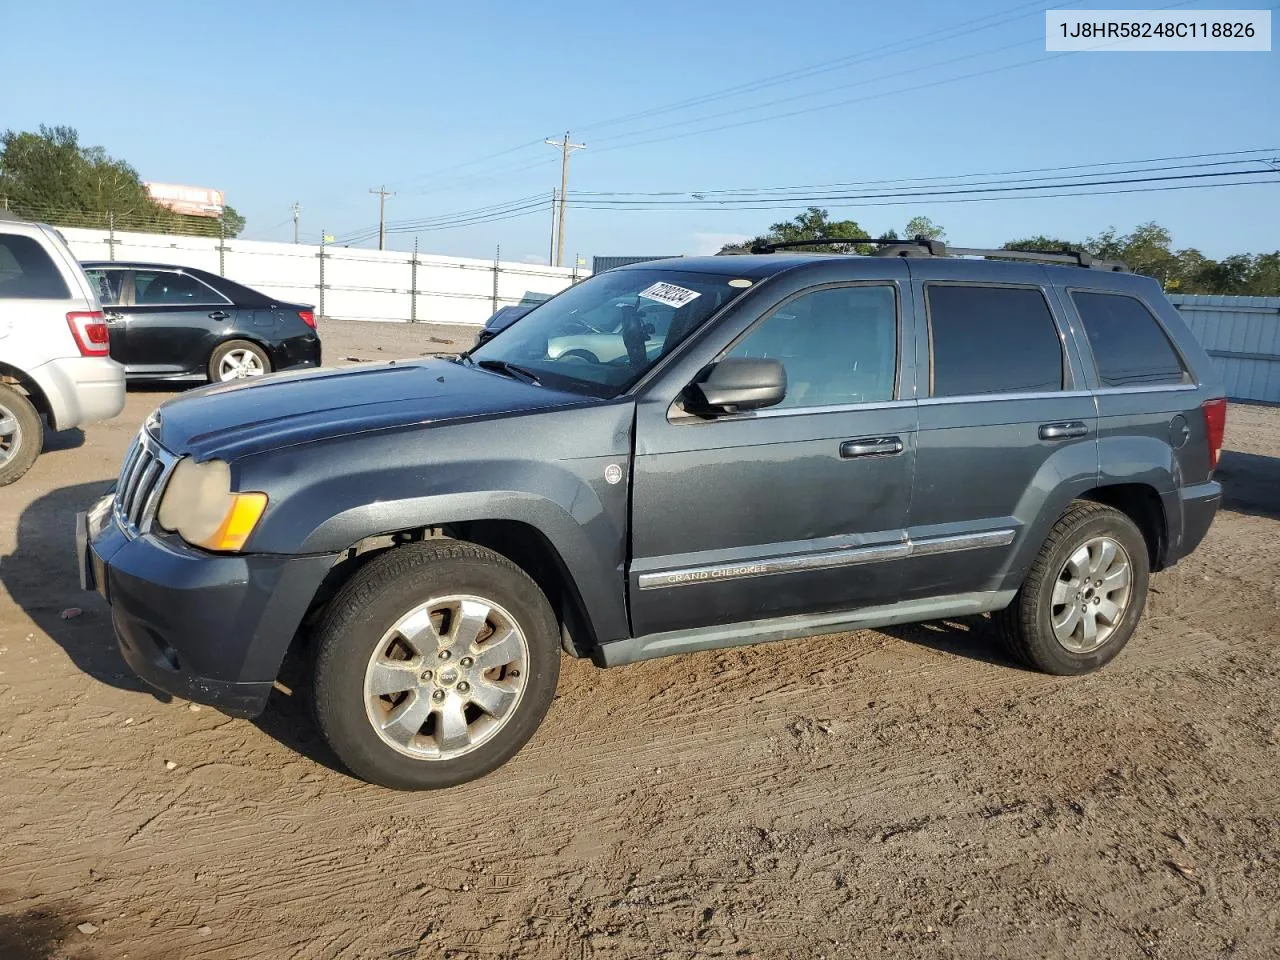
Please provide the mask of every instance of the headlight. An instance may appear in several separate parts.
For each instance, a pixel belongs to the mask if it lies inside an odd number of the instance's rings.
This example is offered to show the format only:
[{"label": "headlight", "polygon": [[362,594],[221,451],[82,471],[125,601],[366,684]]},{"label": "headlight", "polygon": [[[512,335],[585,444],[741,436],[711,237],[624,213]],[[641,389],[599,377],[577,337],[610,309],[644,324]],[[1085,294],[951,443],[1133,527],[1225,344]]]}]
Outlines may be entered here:
[{"label": "headlight", "polygon": [[217,459],[198,464],[189,457],[178,462],[167,484],[157,516],[158,522],[164,529],[175,532],[191,544],[215,551],[237,551],[242,548],[267,506],[268,495],[258,492],[232,492],[230,465]]}]

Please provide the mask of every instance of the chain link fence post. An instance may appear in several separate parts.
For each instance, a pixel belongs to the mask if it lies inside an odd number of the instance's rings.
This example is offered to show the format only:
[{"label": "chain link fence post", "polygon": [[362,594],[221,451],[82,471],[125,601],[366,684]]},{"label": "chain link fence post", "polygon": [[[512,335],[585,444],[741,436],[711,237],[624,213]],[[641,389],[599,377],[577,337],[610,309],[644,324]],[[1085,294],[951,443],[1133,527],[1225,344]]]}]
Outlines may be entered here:
[{"label": "chain link fence post", "polygon": [[497,312],[499,300],[500,244],[495,248],[495,255],[493,271],[492,306],[491,314]]},{"label": "chain link fence post", "polygon": [[411,297],[410,322],[417,322],[417,276],[418,262],[419,240],[415,236],[411,264],[411,284],[410,295]]},{"label": "chain link fence post", "polygon": [[108,212],[108,233],[109,261],[115,261],[115,241],[114,232],[115,218],[113,212]]},{"label": "chain link fence post", "polygon": [[319,253],[319,276],[318,315],[321,319],[325,318],[325,254],[327,235],[322,232]]},{"label": "chain link fence post", "polygon": [[219,261],[219,276],[225,276],[226,231],[225,226],[225,221],[219,217],[219,243],[218,247]]}]

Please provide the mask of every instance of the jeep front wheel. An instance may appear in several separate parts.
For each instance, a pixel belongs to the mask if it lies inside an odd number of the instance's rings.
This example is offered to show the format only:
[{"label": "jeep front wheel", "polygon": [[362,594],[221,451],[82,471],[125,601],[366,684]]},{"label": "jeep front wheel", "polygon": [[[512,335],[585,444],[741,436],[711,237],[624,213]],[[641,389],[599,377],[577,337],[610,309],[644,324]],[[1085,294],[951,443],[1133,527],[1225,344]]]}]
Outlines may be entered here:
[{"label": "jeep front wheel", "polygon": [[1148,547],[1142,533],[1128,516],[1104,504],[1082,501],[1074,503],[1055,524],[1011,605],[994,617],[1008,652],[1030,667],[1052,674],[1075,675],[1098,669],[1120,652],[1138,625],[1146,599],[1149,577]]},{"label": "jeep front wheel", "polygon": [[314,704],[319,728],[338,757],[360,778],[395,789],[427,789],[451,786],[483,776],[513,757],[534,733],[551,704],[559,674],[559,631],[547,600],[529,576],[499,554],[467,543],[439,540],[398,547],[370,562],[347,583],[331,603],[318,631],[314,671]]}]

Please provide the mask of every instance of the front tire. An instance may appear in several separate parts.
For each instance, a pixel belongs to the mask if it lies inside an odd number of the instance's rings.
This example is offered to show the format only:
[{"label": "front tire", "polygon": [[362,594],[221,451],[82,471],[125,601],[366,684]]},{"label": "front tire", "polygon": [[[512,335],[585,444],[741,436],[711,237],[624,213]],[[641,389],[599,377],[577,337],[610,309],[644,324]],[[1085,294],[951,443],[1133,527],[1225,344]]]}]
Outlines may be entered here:
[{"label": "front tire", "polygon": [[553,699],[559,672],[559,630],[550,606],[536,584],[514,564],[490,550],[458,541],[438,540],[396,547],[368,563],[337,593],[318,627],[313,679],[314,705],[318,727],[335,753],[354,774],[372,783],[403,790],[444,788],[482,777],[513,757],[536,731]]},{"label": "front tire", "polygon": [[37,410],[22,393],[8,385],[0,384],[0,487],[12,483],[25,474],[35,462],[43,446],[43,423]]},{"label": "front tire", "polygon": [[1028,575],[1009,607],[993,617],[1008,652],[1029,667],[1054,675],[1078,675],[1101,668],[1121,651],[1138,625],[1147,597],[1150,567],[1148,548],[1142,533],[1128,516],[1104,504],[1077,500],[1053,526]]},{"label": "front tire", "polygon": [[208,367],[209,382],[227,382],[235,380],[261,377],[271,372],[271,362],[265,351],[257,344],[244,340],[231,340],[219,345],[212,353]]}]

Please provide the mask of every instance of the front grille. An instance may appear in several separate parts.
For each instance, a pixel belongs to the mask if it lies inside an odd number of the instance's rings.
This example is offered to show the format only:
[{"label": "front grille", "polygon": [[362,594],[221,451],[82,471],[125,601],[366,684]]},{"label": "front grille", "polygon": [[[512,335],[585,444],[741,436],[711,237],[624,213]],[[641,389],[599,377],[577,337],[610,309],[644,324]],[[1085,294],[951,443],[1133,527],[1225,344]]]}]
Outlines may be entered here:
[{"label": "front grille", "polygon": [[117,483],[114,507],[115,516],[127,535],[134,537],[149,532],[156,513],[165,483],[177,459],[157,443],[144,429],[135,440],[127,455]]}]

